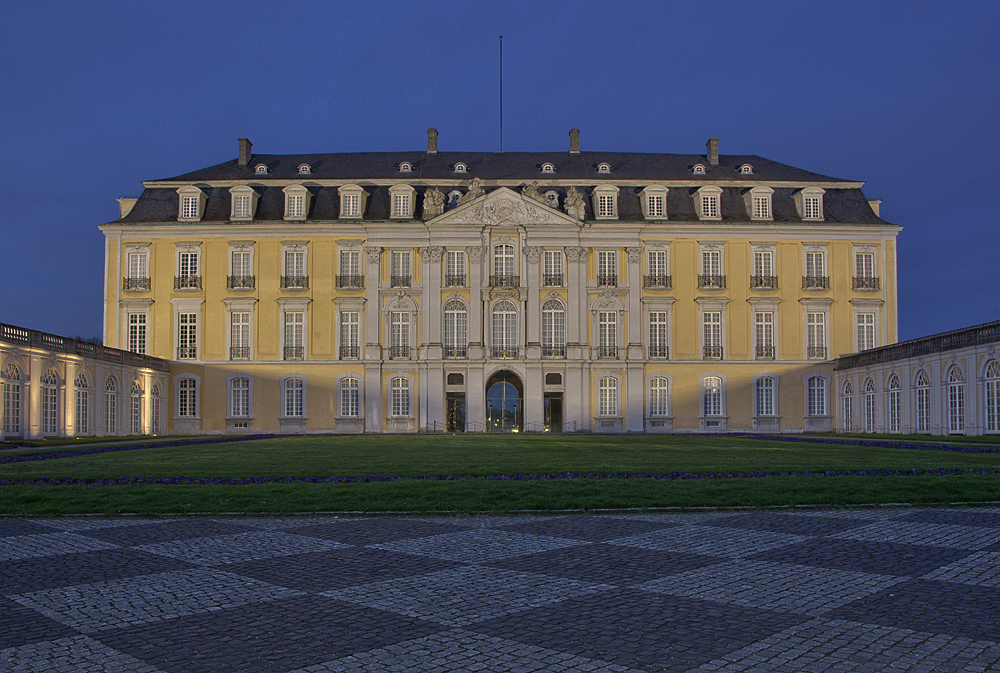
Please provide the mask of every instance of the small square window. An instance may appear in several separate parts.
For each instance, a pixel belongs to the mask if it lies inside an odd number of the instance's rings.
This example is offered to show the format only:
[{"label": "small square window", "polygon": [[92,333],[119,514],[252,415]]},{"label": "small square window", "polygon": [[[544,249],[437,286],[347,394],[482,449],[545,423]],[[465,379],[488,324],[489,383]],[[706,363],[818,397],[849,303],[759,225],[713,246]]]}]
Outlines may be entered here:
[{"label": "small square window", "polygon": [[559,373],[546,373],[545,378],[545,385],[562,385],[562,375]]},{"label": "small square window", "polygon": [[449,373],[447,376],[447,385],[464,385],[464,375],[461,373]]}]

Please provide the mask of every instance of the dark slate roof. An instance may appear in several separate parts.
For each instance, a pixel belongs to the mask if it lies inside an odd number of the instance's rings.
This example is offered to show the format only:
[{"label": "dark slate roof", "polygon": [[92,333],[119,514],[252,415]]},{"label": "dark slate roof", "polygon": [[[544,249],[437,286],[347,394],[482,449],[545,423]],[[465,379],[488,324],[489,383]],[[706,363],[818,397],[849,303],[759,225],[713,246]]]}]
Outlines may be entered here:
[{"label": "dark slate roof", "polygon": [[[617,180],[677,180],[696,179],[708,182],[723,180],[852,182],[799,169],[755,155],[719,155],[719,165],[710,167],[704,155],[603,152],[584,152],[577,154],[562,152],[516,152],[496,153],[474,152],[443,152],[432,154],[421,152],[368,152],[360,153],[273,155],[253,155],[247,167],[238,167],[236,159],[164,180],[182,182],[218,180],[319,179],[354,180],[379,180],[404,178],[411,175],[418,179],[456,179],[478,177],[484,180],[584,179],[613,182]],[[468,175],[456,174],[452,168],[459,161],[468,166]],[[692,175],[691,168],[698,163],[706,165],[706,175]],[[399,173],[398,166],[405,161],[413,164],[412,174]],[[540,173],[544,162],[555,164],[555,175]],[[269,172],[265,175],[254,174],[254,167],[260,163],[267,165]],[[298,169],[303,162],[310,165],[310,177],[300,176]],[[600,163],[609,163],[611,170],[610,174],[599,174],[596,169]],[[753,174],[741,174],[738,168],[749,163],[753,168]]]}]

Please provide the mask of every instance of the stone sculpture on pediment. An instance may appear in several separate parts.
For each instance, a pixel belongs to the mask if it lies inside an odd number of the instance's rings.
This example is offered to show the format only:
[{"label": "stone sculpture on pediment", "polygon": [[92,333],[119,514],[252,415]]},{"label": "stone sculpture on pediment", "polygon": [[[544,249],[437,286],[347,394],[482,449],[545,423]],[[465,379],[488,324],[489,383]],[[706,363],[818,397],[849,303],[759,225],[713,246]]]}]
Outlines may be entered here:
[{"label": "stone sculpture on pediment", "polygon": [[531,183],[524,185],[521,189],[521,194],[525,197],[546,205],[549,205],[548,201],[545,196],[539,193],[540,182],[536,181],[532,181]]},{"label": "stone sculpture on pediment", "polygon": [[568,215],[582,222],[585,218],[585,200],[577,187],[573,187],[568,190],[565,202],[565,210]]},{"label": "stone sculpture on pediment", "polygon": [[366,259],[368,264],[379,264],[381,260],[382,252],[382,248],[378,247],[366,247]]},{"label": "stone sculpture on pediment", "polygon": [[482,180],[478,178],[473,178],[468,191],[459,199],[459,205],[470,202],[484,195],[485,193]]},{"label": "stone sculpture on pediment", "polygon": [[471,216],[475,221],[494,226],[507,224],[522,225],[542,222],[547,218],[527,199],[519,199],[509,194],[487,200],[476,207]]},{"label": "stone sculpture on pediment", "polygon": [[424,194],[423,207],[423,216],[426,221],[440,215],[444,212],[446,200],[445,196],[437,187],[426,190]]}]

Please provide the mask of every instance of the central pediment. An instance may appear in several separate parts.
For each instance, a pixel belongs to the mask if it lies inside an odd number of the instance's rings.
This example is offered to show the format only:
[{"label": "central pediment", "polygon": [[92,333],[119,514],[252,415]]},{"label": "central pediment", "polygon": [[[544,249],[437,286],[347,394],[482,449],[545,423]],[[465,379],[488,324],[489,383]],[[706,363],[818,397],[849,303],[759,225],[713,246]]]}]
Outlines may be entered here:
[{"label": "central pediment", "polygon": [[467,203],[461,205],[427,222],[428,225],[449,225],[506,226],[543,225],[557,224],[580,226],[580,222],[552,207],[518,193],[506,187],[500,187]]}]

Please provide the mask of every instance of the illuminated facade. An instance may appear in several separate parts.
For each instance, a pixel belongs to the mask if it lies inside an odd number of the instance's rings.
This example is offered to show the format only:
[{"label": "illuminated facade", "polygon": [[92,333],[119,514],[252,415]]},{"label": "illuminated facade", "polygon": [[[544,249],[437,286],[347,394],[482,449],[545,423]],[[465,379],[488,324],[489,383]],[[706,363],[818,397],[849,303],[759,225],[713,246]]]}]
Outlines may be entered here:
[{"label": "illuminated facade", "polygon": [[755,156],[718,155],[718,139],[709,140],[704,155],[582,152],[574,129],[569,152],[493,153],[437,152],[437,131],[430,130],[425,152],[294,155],[256,155],[242,138],[237,159],[177,177],[145,182],[141,197],[120,199],[120,218],[101,227],[106,239],[105,344],[171,361],[162,425],[171,432],[282,432],[567,431],[640,432],[741,429],[816,431],[835,427],[834,358],[896,341],[896,226],[883,221],[858,182],[829,178]]}]

